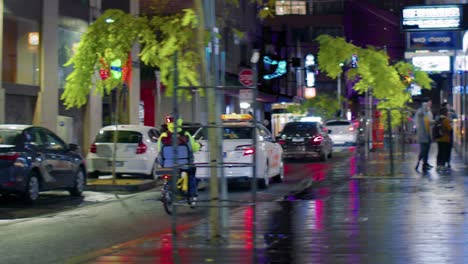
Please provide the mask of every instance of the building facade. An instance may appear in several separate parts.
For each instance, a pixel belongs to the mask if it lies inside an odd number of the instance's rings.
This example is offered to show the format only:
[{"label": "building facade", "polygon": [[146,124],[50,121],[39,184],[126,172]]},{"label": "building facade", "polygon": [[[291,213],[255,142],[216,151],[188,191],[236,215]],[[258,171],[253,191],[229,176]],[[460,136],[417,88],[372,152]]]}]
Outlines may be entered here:
[{"label": "building facade", "polygon": [[[391,60],[404,60],[405,42],[405,35],[400,31],[399,16],[400,9],[403,5],[422,1],[378,1],[344,0],[320,1],[313,0],[293,1],[277,1],[275,6],[276,16],[265,21],[264,32],[264,45],[263,50],[265,54],[271,54],[290,62],[289,72],[274,82],[266,83],[272,90],[296,98],[303,98],[305,79],[303,58],[308,54],[317,54],[318,46],[315,40],[319,35],[325,34],[336,37],[342,37],[347,41],[362,47],[369,45],[386,50]],[[343,77],[337,80],[332,80],[319,72],[315,81],[316,94],[326,94],[332,96],[344,96],[348,99],[343,102],[342,109],[351,110],[355,119],[359,114],[359,108],[362,103],[362,97],[357,95],[353,90],[353,84]],[[302,62],[298,65],[293,64],[293,58],[299,58]],[[344,67],[343,72],[347,72]]]},{"label": "building facade", "polygon": [[[103,102],[102,97],[91,92],[87,105],[81,108],[66,109],[60,99],[67,76],[71,73],[73,66],[64,66],[74,53],[82,36],[86,31],[89,24],[107,9],[121,9],[126,12],[139,14],[139,1],[121,0],[40,0],[36,1],[18,0],[3,0],[0,5],[2,18],[3,28],[1,40],[2,46],[2,69],[0,95],[0,123],[17,124],[31,124],[44,126],[57,133],[67,142],[80,144],[84,153],[103,124]],[[139,87],[139,68],[137,63],[133,69],[132,90],[129,95],[130,117],[130,123],[138,123],[138,104],[140,100]],[[134,47],[133,53],[138,54],[138,47]]]}]

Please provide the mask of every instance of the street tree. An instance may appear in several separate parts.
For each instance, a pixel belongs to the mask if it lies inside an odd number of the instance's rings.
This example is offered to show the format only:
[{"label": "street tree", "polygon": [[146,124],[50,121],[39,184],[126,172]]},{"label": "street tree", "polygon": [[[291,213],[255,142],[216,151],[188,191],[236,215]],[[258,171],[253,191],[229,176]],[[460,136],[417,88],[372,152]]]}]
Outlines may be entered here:
[{"label": "street tree", "polygon": [[287,110],[292,113],[303,114],[311,114],[315,116],[319,116],[326,120],[331,119],[337,116],[337,114],[340,109],[340,105],[336,98],[326,94],[321,94],[317,95],[313,98],[307,99],[300,104],[288,106]]},{"label": "street tree", "polygon": [[[199,55],[193,47],[197,22],[195,13],[190,9],[186,9],[181,13],[169,16],[155,16],[151,18],[135,16],[116,9],[108,9],[97,20],[90,25],[79,43],[76,54],[67,62],[66,66],[73,65],[73,70],[67,78],[61,98],[67,108],[76,107],[81,107],[86,104],[89,93],[95,86],[95,92],[101,95],[105,95],[117,88],[121,88],[124,80],[120,78],[112,78],[113,71],[121,72],[123,67],[119,65],[127,65],[132,48],[136,43],[141,44],[142,48],[139,54],[140,60],[147,65],[158,67],[161,71],[161,82],[168,88],[166,93],[170,96],[173,90],[173,78],[172,69],[174,69],[173,58],[174,54],[178,53],[179,85],[198,85],[199,81],[198,69]],[[116,61],[121,61],[118,66],[111,65]],[[96,76],[97,71],[101,73],[100,77]]]},{"label": "street tree", "polygon": [[[355,82],[353,88],[357,92],[362,95],[367,92],[371,92],[373,97],[378,99],[377,109],[405,109],[407,104],[412,100],[407,88],[411,83],[415,83],[424,89],[431,89],[432,80],[426,72],[421,71],[416,67],[409,63],[401,61],[391,65],[389,57],[384,49],[379,49],[373,46],[359,47],[351,43],[347,42],[341,37],[334,37],[327,35],[321,35],[316,38],[319,44],[319,49],[317,58],[319,70],[325,73],[330,78],[335,79],[342,74],[345,64],[347,70],[345,75],[347,79]],[[395,125],[399,124],[404,111],[392,111],[392,123]]]}]

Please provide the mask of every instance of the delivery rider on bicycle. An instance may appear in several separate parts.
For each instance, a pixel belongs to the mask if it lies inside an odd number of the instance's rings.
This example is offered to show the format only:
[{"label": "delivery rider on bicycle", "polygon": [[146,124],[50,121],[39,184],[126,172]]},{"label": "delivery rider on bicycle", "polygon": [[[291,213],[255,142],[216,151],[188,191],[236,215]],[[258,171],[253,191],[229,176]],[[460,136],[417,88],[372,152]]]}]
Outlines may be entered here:
[{"label": "delivery rider on bicycle", "polygon": [[[190,158],[190,163],[193,163],[193,153],[199,151],[201,147],[200,143],[196,142],[190,133],[182,128],[183,120],[179,115],[179,117],[173,114],[166,116],[165,120],[167,127],[167,131],[163,132],[158,139],[157,146],[160,156],[163,146],[165,147],[174,146],[172,142],[175,127],[177,127],[177,141],[176,145],[187,145]],[[196,167],[190,166],[184,170],[188,173],[188,195],[193,197],[197,197],[197,181],[195,177]],[[163,157],[166,159],[173,159],[173,157]],[[173,151],[165,151],[165,153],[173,153]],[[163,162],[162,165],[164,167]]]}]

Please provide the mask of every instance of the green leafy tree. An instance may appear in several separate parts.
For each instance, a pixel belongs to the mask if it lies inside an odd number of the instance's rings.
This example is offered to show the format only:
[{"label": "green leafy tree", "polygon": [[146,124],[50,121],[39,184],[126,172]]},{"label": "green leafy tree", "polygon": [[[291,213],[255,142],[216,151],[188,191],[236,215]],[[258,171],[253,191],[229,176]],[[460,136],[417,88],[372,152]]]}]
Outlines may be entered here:
[{"label": "green leafy tree", "polygon": [[99,70],[108,67],[115,59],[126,63],[134,43],[142,44],[142,49],[139,55],[142,62],[148,65],[157,67],[161,70],[162,82],[167,88],[167,96],[172,95],[174,85],[172,70],[174,69],[173,56],[177,52],[178,58],[179,85],[198,85],[198,74],[199,70],[197,66],[200,59],[196,52],[193,44],[195,36],[195,29],[197,25],[197,19],[192,9],[185,9],[182,13],[164,17],[156,16],[151,18],[134,16],[120,10],[110,9],[103,13],[87,30],[78,46],[77,52],[64,66],[73,66],[73,70],[66,80],[64,93],[60,96],[67,108],[80,107],[86,104],[88,96],[91,90],[96,86],[96,92],[102,95],[108,94],[114,89],[121,87],[122,80],[109,77],[103,80],[95,75]]},{"label": "green leafy tree", "polygon": [[[407,91],[408,85],[412,82],[416,83],[424,89],[431,89],[431,80],[427,73],[419,70],[411,64],[404,62],[398,62],[392,65],[385,51],[372,46],[368,46],[364,48],[356,46],[351,43],[346,42],[343,38],[326,35],[321,35],[316,39],[319,43],[319,50],[317,58],[319,69],[327,74],[330,78],[335,79],[343,72],[342,64],[348,64],[353,55],[358,56],[358,66],[354,68],[349,68],[346,75],[348,79],[356,81],[353,89],[362,94],[370,90],[375,98],[379,100],[377,108],[381,110],[390,108],[395,109],[404,109],[411,100],[411,96]],[[395,126],[400,123],[402,111],[392,111],[392,122]]]},{"label": "green leafy tree", "polygon": [[292,105],[288,107],[287,111],[300,114],[309,114],[321,117],[325,120],[334,118],[340,108],[339,102],[335,98],[330,96],[326,94],[321,94],[306,100],[298,105]]}]

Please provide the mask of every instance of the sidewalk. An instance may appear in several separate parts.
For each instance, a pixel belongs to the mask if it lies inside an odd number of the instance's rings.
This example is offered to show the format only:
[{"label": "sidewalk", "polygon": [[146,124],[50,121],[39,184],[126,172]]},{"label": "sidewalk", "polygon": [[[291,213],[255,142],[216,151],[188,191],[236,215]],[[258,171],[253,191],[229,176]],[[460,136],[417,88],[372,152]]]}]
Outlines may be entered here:
[{"label": "sidewalk", "polygon": [[[349,175],[336,175],[342,178],[349,177],[338,186],[323,182],[313,185],[306,196],[315,198],[304,201],[298,197],[291,197],[287,200],[257,203],[256,208],[245,206],[233,210],[223,236],[215,241],[210,238],[209,219],[183,226],[177,226],[177,235],[173,236],[171,231],[161,232],[72,259],[69,263],[181,263],[185,264],[206,263],[239,264],[260,263],[465,263],[468,259],[468,222],[464,204],[468,193],[465,188],[466,167],[456,152],[452,153],[452,172],[443,174],[432,170],[425,174],[414,170],[419,145],[412,144],[403,152],[395,152],[394,174],[390,175],[388,152],[371,152],[367,161],[357,157],[357,171],[350,170]],[[433,145],[430,155],[430,164],[435,165],[437,146]]]}]

